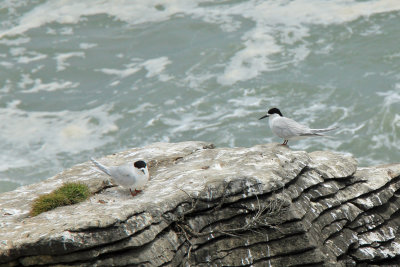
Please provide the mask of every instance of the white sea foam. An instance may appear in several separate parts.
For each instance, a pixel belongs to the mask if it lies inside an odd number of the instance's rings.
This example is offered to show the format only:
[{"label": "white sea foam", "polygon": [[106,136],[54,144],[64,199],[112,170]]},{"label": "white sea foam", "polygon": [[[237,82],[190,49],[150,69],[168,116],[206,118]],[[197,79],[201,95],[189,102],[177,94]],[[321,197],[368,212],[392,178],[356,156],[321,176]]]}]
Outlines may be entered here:
[{"label": "white sea foam", "polygon": [[146,78],[147,77],[148,78],[156,76],[158,76],[159,80],[162,81],[167,81],[173,78],[169,75],[163,73],[164,70],[167,65],[173,63],[167,58],[169,57],[161,57],[159,58],[151,59],[146,61],[141,64],[140,65],[147,70]]},{"label": "white sea foam", "polygon": [[190,88],[194,89],[195,90],[200,88],[201,84],[208,80],[216,76],[215,75],[207,71],[207,72],[202,74],[198,74],[192,73],[190,70],[185,73],[186,78],[185,76],[184,80]]},{"label": "white sea foam", "polygon": [[12,56],[14,61],[21,64],[26,64],[35,61],[41,60],[47,58],[47,55],[45,54],[34,51],[28,51],[26,48],[22,47],[11,47],[9,51],[10,55]]},{"label": "white sea foam", "polygon": [[[300,41],[304,43],[303,39],[309,35],[309,25],[323,25],[343,23],[351,21],[363,16],[369,16],[373,14],[397,10],[400,10],[400,6],[399,2],[395,0],[389,1],[379,1],[359,2],[343,0],[341,1],[321,1],[300,0],[296,1],[266,1],[260,2],[248,1],[220,11],[234,15],[242,16],[255,22],[255,27],[249,31],[242,37],[245,47],[233,56],[225,69],[224,74],[218,77],[218,82],[224,85],[231,85],[239,81],[243,81],[256,77],[262,72],[279,68],[269,57],[274,54],[282,53],[282,46],[277,44],[279,42],[290,45]],[[292,56],[292,62],[296,63],[305,59],[309,53],[309,49],[303,44],[301,44],[289,52]]]},{"label": "white sea foam", "polygon": [[400,103],[400,83],[397,83],[395,86],[396,90],[392,90],[384,92],[377,92],[377,95],[385,97],[384,98],[384,107],[388,108],[389,107],[394,104],[396,104]]},{"label": "white sea foam", "polygon": [[108,68],[96,69],[96,71],[102,72],[108,75],[113,75],[117,76],[122,79],[132,75],[140,70],[141,68],[136,66],[136,63],[132,63],[124,65],[127,68],[123,69],[114,69]]},{"label": "white sea foam", "polygon": [[232,5],[206,5],[207,1],[183,0],[165,1],[161,3],[157,0],[139,1],[130,1],[122,0],[109,2],[100,0],[91,0],[85,1],[73,0],[66,2],[62,0],[55,0],[43,3],[24,15],[16,26],[0,33],[0,37],[8,35],[17,35],[46,24],[54,22],[71,24],[80,22],[81,17],[99,14],[108,14],[131,24],[137,24],[167,20],[171,16],[179,13],[191,15],[210,23],[223,24],[227,31],[236,30],[241,23],[232,18],[237,15],[254,20],[259,24],[263,23],[274,24],[278,23],[297,25],[301,23],[322,24],[340,23],[356,19],[361,16],[368,16],[378,13],[400,10],[398,0],[372,1],[362,2],[345,0],[329,1],[307,0],[287,1],[283,0],[277,1],[258,1],[254,0]]},{"label": "white sea foam", "polygon": [[382,108],[378,115],[379,116],[377,125],[378,125],[383,133],[373,135],[372,139],[375,143],[373,146],[374,149],[380,148],[383,146],[389,148],[396,147],[400,147],[400,135],[398,130],[400,127],[400,116],[398,113],[400,105],[400,83],[395,85],[395,89],[385,92],[378,92],[377,95],[382,96],[383,100]]},{"label": "white sea foam", "polygon": [[91,0],[86,1],[72,0],[67,2],[62,0],[49,1],[37,6],[19,19],[19,24],[10,29],[1,32],[0,37],[18,35],[23,33],[31,29],[40,27],[46,24],[55,22],[63,24],[75,24],[79,22],[83,16],[88,16],[100,14],[106,14],[113,16],[122,21],[128,22],[133,25],[148,22],[154,22],[166,20],[171,16],[177,13],[189,11],[196,7],[197,3],[193,0],[184,0],[166,1],[161,3],[157,0],[137,1],[115,0],[115,1]]},{"label": "white sea foam", "polygon": [[[345,23],[350,21],[380,13],[400,10],[399,0],[371,1],[360,1],[338,0],[334,1],[302,0],[288,1],[284,0],[270,1],[247,1],[240,3],[219,5],[211,4],[207,1],[181,0],[159,2],[158,0],[136,1],[113,1],[91,0],[86,1],[72,0],[67,2],[60,0],[52,0],[39,5],[23,15],[15,26],[7,30],[0,32],[0,37],[19,35],[31,29],[55,22],[63,24],[71,24],[80,22],[83,17],[100,14],[107,14],[127,23],[133,25],[167,20],[172,16],[180,14],[203,20],[208,23],[219,25],[223,31],[236,31],[242,26],[241,18],[254,22],[254,26],[244,33],[242,37],[243,48],[237,51],[228,61],[222,73],[217,75],[217,81],[223,85],[231,85],[237,82],[251,79],[266,71],[274,70],[285,67],[285,64],[280,64],[270,59],[271,55],[285,52],[293,58],[286,64],[300,62],[308,56],[309,48],[304,43],[304,38],[309,36],[309,25],[324,25]],[[126,70],[121,71],[105,68],[103,72],[126,77],[136,72],[137,68],[127,66]],[[302,43],[284,52],[282,44],[295,44],[297,41]],[[379,33],[379,27],[373,26],[366,34]],[[71,27],[66,27],[62,34],[69,34],[73,31]],[[170,76],[162,75],[158,78],[162,81],[170,80]],[[150,70],[147,75],[151,76],[152,72]]]},{"label": "white sea foam", "polygon": [[10,92],[12,86],[10,80],[7,79],[4,83],[3,87],[1,88],[0,89],[0,93],[6,94]]},{"label": "white sea foam", "polygon": [[1,61],[0,64],[0,66],[2,66],[8,69],[10,69],[14,67],[14,64],[10,62],[5,61]]},{"label": "white sea foam", "polygon": [[[57,161],[57,155],[61,153],[78,154],[84,151],[90,150],[103,145],[112,140],[107,134],[117,131],[118,127],[115,122],[121,117],[116,114],[110,115],[109,111],[113,106],[107,105],[87,110],[84,112],[67,111],[51,112],[40,112],[26,111],[19,108],[21,101],[15,100],[8,103],[5,108],[0,108],[0,119],[2,122],[2,131],[0,131],[0,138],[2,141],[2,149],[5,149],[10,152],[0,160],[0,172],[12,168],[28,167],[40,159],[44,160],[53,161]],[[8,147],[13,149],[8,150]]]},{"label": "white sea foam", "polygon": [[44,91],[51,92],[59,90],[75,88],[79,86],[79,83],[68,81],[63,81],[61,82],[55,81],[47,83],[43,83],[41,79],[35,79],[35,80],[30,89],[21,91],[21,92],[26,93],[36,93],[40,91]]},{"label": "white sea foam", "polygon": [[210,128],[221,125],[222,121],[220,118],[221,117],[228,112],[225,110],[219,110],[214,112],[210,114],[209,113],[201,114],[198,112],[187,112],[187,109],[192,109],[195,105],[192,103],[191,105],[184,108],[179,108],[178,107],[179,111],[174,113],[178,114],[178,118],[163,117],[161,120],[163,123],[169,126],[169,130],[168,131],[170,136],[173,136],[187,132],[199,131],[199,133],[206,131]]},{"label": "white sea foam", "polygon": [[253,96],[249,96],[245,95],[245,96],[238,98],[228,100],[228,102],[233,104],[236,107],[246,107],[246,108],[254,106],[257,107],[261,106],[261,103],[266,99],[262,99],[259,97]]},{"label": "white sea foam", "polygon": [[19,63],[26,64],[35,61],[41,60],[47,58],[47,55],[40,53],[34,52],[30,52],[27,54],[31,56],[22,56],[18,58],[17,62]]},{"label": "white sea foam", "polygon": [[20,38],[10,39],[4,38],[0,39],[0,44],[4,44],[10,46],[18,46],[23,44],[28,43],[31,41],[31,38],[27,37],[18,37]]},{"label": "white sea foam", "polygon": [[71,35],[75,32],[73,32],[73,28],[71,27],[63,27],[60,32],[61,35]]},{"label": "white sea foam", "polygon": [[9,49],[11,55],[15,57],[18,56],[24,55],[24,53],[25,53],[27,49],[23,47],[12,47],[11,49],[10,47],[10,51]]},{"label": "white sea foam", "polygon": [[147,71],[146,78],[151,78],[156,76],[161,81],[169,81],[173,77],[163,72],[168,64],[171,64],[171,61],[166,57],[161,57],[147,60],[142,62],[136,62],[139,60],[134,58],[135,62],[124,65],[126,69],[115,69],[107,68],[97,69],[96,71],[102,72],[109,75],[114,75],[122,79],[132,75],[143,69]]},{"label": "white sea foam", "polygon": [[66,53],[56,54],[57,55],[53,58],[56,60],[57,64],[57,71],[61,71],[66,69],[70,64],[66,62],[69,58],[74,57],[78,57],[83,58],[85,57],[85,53],[83,52],[68,52],[70,53]]},{"label": "white sea foam", "polygon": [[79,46],[81,49],[88,49],[98,46],[98,44],[92,43],[80,43]]},{"label": "white sea foam", "polygon": [[22,79],[19,85],[22,88],[27,88],[26,90],[22,90],[21,92],[26,93],[36,93],[41,91],[45,91],[50,92],[60,90],[75,88],[79,86],[79,83],[75,82],[76,83],[69,81],[54,81],[46,83],[45,83],[39,78],[33,79],[29,76],[31,75],[24,74],[23,76],[22,74]]}]

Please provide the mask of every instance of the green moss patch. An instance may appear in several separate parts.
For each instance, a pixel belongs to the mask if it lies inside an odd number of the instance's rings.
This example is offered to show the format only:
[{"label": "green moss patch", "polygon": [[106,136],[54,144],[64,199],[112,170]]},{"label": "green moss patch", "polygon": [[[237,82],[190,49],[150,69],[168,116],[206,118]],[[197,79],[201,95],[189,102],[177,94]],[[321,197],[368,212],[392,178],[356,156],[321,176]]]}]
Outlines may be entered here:
[{"label": "green moss patch", "polygon": [[56,208],[62,206],[70,205],[78,203],[83,201],[87,199],[90,195],[90,191],[87,185],[79,183],[66,183],[59,188],[48,194],[42,195],[37,198],[34,202],[30,213],[32,217],[39,214]]}]

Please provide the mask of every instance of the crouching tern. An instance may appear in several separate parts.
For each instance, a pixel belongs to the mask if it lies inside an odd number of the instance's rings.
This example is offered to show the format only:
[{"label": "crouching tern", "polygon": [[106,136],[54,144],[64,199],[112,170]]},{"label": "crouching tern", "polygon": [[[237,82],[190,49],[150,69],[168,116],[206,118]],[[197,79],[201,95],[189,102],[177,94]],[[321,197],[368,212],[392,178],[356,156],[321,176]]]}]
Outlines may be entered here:
[{"label": "crouching tern", "polygon": [[289,118],[284,117],[278,108],[272,108],[266,113],[268,114],[258,119],[260,120],[269,117],[269,125],[273,133],[277,136],[284,139],[283,145],[287,145],[289,140],[297,140],[309,137],[326,136],[322,133],[334,130],[339,127],[326,128],[322,129],[312,129],[293,120]]},{"label": "crouching tern", "polygon": [[124,187],[128,187],[132,196],[135,196],[142,191],[149,179],[149,174],[147,164],[142,160],[135,161],[134,163],[128,163],[118,166],[110,166],[108,167],[95,160],[94,158],[90,158],[93,163],[102,171],[108,175],[112,177],[115,182]]}]

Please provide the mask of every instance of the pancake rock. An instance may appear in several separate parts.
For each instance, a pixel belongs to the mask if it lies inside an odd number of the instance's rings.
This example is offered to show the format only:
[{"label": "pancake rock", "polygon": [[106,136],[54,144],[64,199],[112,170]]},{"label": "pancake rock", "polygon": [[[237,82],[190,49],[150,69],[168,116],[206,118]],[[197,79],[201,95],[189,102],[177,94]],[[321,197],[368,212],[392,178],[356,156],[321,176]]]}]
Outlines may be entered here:
[{"label": "pancake rock", "polygon": [[[142,192],[133,198],[126,189],[111,183],[108,176],[97,171],[91,162],[80,164],[38,184],[21,187],[14,191],[0,194],[0,266],[226,266],[295,266],[308,265],[323,266],[388,265],[398,263],[400,259],[400,193],[400,164],[363,168],[357,168],[357,161],[350,156],[331,152],[315,152],[293,151],[286,147],[275,144],[259,145],[249,148],[215,148],[212,144],[204,142],[185,142],[181,143],[159,143],[114,154],[101,159],[105,165],[117,165],[140,158],[146,160],[149,166],[150,180]],[[89,199],[81,203],[57,208],[34,217],[28,215],[34,199],[57,188],[65,182],[79,182],[87,184],[93,194]]]}]

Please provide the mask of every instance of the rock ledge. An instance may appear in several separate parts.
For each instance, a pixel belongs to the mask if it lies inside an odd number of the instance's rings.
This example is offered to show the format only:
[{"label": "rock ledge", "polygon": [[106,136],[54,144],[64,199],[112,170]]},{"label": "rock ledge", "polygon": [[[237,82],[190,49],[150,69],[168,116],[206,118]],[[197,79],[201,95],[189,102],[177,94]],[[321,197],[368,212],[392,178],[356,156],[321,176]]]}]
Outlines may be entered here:
[{"label": "rock ledge", "polygon": [[[276,144],[259,145],[249,148],[215,148],[212,144],[204,142],[185,142],[181,143],[159,143],[122,152],[100,159],[105,164],[119,164],[139,158],[145,159],[149,165],[151,179],[145,190],[133,199],[127,190],[114,186],[107,176],[100,172],[89,162],[78,165],[40,183],[22,187],[14,191],[0,194],[0,266],[136,266],[294,266],[309,265],[322,266],[389,265],[400,262],[400,236],[398,232],[400,224],[400,163],[366,168],[357,168],[357,162],[350,156],[329,152],[314,152],[294,151]],[[32,201],[39,195],[50,192],[65,182],[78,182],[86,183],[94,194],[90,199],[76,205],[61,207],[34,217],[28,215]]]}]

